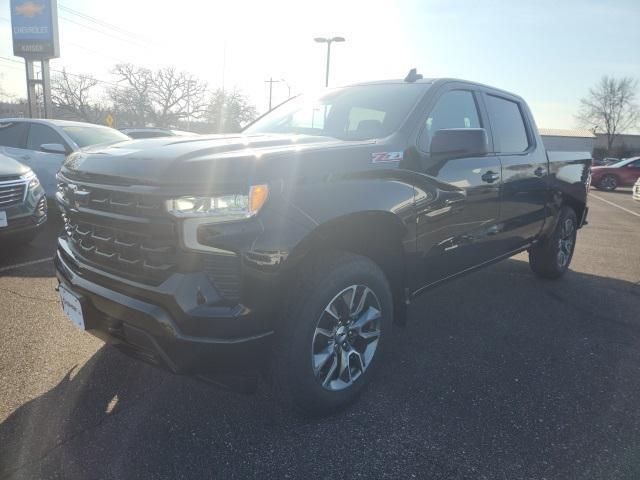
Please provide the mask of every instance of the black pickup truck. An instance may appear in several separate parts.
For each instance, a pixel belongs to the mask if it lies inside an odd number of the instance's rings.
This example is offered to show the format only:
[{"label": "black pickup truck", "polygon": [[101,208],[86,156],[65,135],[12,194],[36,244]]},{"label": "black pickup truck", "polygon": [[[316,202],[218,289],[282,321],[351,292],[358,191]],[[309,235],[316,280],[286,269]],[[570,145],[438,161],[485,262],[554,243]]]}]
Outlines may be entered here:
[{"label": "black pickup truck", "polygon": [[562,276],[571,261],[578,229],[585,224],[591,159],[589,153],[547,155],[527,104],[517,95],[476,83],[449,79],[423,79],[413,71],[403,80],[373,82],[326,90],[317,97],[297,97],[261,117],[240,134],[135,140],[72,154],[59,172],[57,197],[65,223],[55,259],[63,309],[77,325],[138,357],[176,372],[208,377],[244,375],[257,368],[266,371],[278,397],[304,413],[317,414],[337,409],[356,397],[380,364],[394,324],[404,324],[406,305],[419,294],[443,282],[528,249],[532,272],[547,279]]}]

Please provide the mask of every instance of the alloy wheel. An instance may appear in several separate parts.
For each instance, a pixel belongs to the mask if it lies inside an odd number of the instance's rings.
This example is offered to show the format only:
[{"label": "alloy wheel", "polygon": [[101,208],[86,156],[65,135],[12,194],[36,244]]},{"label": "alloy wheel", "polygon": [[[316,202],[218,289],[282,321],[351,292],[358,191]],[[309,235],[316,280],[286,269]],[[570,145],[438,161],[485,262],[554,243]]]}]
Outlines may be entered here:
[{"label": "alloy wheel", "polygon": [[325,389],[333,391],[342,390],[352,385],[366,370],[370,364],[377,349],[381,333],[380,329],[382,314],[381,304],[377,296],[369,287],[362,285],[352,285],[339,292],[327,305],[317,321],[312,343],[312,366],[316,378]]},{"label": "alloy wheel", "polygon": [[607,175],[602,178],[602,179],[599,185],[602,188],[608,190],[612,190],[616,188],[617,188],[617,180],[615,176],[611,175]]},{"label": "alloy wheel", "polygon": [[558,241],[558,248],[557,259],[559,267],[564,268],[568,263],[571,257],[573,251],[575,240],[575,226],[573,221],[570,217],[563,221],[560,234],[560,237]]}]

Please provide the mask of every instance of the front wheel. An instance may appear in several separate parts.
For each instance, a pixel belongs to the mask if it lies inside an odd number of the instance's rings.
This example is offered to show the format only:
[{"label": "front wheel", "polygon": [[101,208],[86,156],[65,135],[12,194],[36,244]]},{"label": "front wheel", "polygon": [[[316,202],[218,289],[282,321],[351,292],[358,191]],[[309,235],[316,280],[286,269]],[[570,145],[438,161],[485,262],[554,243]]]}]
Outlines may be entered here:
[{"label": "front wheel", "polygon": [[383,272],[375,263],[365,257],[348,253],[338,252],[326,254],[310,263],[300,276],[305,281],[292,294],[278,332],[278,340],[274,354],[273,377],[275,392],[285,404],[307,415],[321,415],[337,410],[355,399],[377,369],[391,330],[392,316],[392,298],[390,288]]},{"label": "front wheel", "polygon": [[618,186],[618,178],[614,175],[604,175],[598,184],[598,188],[604,190],[611,191],[615,190]]},{"label": "front wheel", "polygon": [[558,278],[564,274],[568,268],[572,258],[575,247],[577,232],[577,218],[573,209],[567,206],[563,206],[560,212],[558,223],[550,237],[530,248],[529,253],[529,260],[532,271],[537,275],[543,278],[553,279]]}]

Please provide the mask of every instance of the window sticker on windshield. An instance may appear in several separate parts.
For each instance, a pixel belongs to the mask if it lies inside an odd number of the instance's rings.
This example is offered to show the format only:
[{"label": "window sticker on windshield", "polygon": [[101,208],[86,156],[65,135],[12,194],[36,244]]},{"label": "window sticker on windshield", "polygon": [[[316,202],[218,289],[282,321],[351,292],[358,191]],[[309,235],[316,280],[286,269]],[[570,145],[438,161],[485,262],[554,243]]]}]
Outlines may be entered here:
[{"label": "window sticker on windshield", "polygon": [[403,157],[403,151],[397,151],[395,152],[378,152],[372,153],[372,163],[381,163],[394,162],[401,161]]}]

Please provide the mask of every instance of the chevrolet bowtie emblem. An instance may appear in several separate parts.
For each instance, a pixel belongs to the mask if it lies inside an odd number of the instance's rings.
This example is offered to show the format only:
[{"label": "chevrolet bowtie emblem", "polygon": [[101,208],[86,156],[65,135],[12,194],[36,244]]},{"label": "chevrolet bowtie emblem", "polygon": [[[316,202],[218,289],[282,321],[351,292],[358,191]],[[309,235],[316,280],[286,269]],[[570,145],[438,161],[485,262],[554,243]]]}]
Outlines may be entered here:
[{"label": "chevrolet bowtie emblem", "polygon": [[90,196],[90,192],[83,190],[75,189],[73,192],[72,197],[75,208],[79,208],[79,207],[88,205]]},{"label": "chevrolet bowtie emblem", "polygon": [[17,15],[26,17],[27,18],[33,18],[36,16],[41,14],[45,7],[43,4],[31,1],[27,1],[15,7],[15,11]]}]

